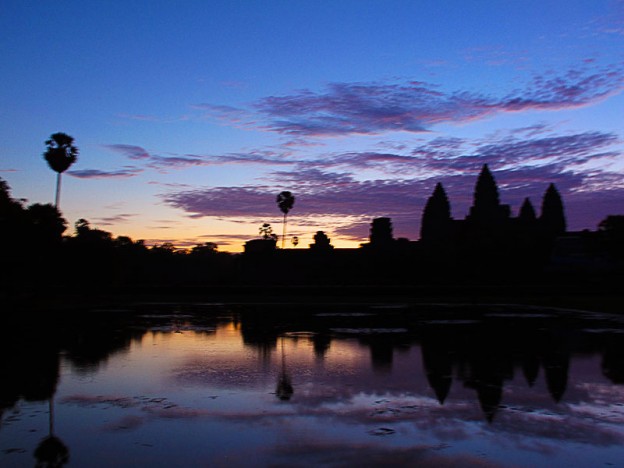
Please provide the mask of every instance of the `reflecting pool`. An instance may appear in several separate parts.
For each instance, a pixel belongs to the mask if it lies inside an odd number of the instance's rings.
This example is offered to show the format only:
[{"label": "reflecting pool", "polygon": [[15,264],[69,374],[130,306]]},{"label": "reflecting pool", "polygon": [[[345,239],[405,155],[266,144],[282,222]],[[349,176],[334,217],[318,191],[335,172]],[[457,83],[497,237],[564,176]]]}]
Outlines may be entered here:
[{"label": "reflecting pool", "polygon": [[508,305],[316,305],[135,304],[125,310],[91,311],[48,320],[35,318],[3,328],[0,364],[2,383],[0,393],[0,466],[202,466],[604,466],[624,466],[624,317],[567,310],[539,309]]}]

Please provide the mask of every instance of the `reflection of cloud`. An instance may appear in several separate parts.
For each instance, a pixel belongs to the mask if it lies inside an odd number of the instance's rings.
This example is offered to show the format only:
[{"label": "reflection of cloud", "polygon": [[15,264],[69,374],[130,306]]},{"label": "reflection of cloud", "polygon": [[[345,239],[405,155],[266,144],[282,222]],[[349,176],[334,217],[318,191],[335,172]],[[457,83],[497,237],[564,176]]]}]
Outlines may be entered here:
[{"label": "reflection of cloud", "polygon": [[86,394],[75,394],[64,397],[60,401],[60,403],[67,404],[73,404],[75,405],[92,407],[96,405],[100,405],[113,406],[123,408],[135,407],[139,405],[139,401],[135,398],[131,398],[122,396],[110,395],[106,396],[100,395],[95,396]]},{"label": "reflection of cloud", "polygon": [[140,416],[132,415],[126,415],[118,420],[108,423],[103,426],[103,430],[112,432],[130,430],[135,429],[141,426],[145,423],[145,418]]},{"label": "reflection of cloud", "polygon": [[302,460],[308,466],[349,467],[354,466],[370,467],[375,466],[402,466],[437,467],[441,468],[462,466],[483,467],[494,467],[500,465],[471,455],[447,455],[440,451],[447,447],[422,444],[415,444],[409,447],[395,446],[380,446],[379,441],[373,440],[367,443],[359,442],[340,442],[332,440],[317,438],[302,440],[288,437],[276,447],[276,454],[283,463],[289,466],[300,466]]}]

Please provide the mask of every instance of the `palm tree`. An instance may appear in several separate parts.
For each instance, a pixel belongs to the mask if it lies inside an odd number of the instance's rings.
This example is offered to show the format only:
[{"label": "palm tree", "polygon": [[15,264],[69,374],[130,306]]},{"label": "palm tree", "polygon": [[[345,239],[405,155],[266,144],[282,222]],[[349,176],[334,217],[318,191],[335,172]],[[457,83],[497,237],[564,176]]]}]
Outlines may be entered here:
[{"label": "palm tree", "polygon": [[43,155],[51,169],[57,172],[57,180],[56,189],[55,206],[58,210],[59,208],[61,181],[61,174],[69,168],[76,160],[79,152],[77,147],[73,146],[74,138],[64,133],[58,132],[51,135],[50,139],[45,142],[46,146],[46,150]]},{"label": "palm tree", "polygon": [[286,218],[288,213],[293,206],[295,201],[295,198],[290,191],[282,191],[277,197],[276,201],[279,208],[284,214],[283,227],[282,246],[282,250],[284,247],[285,238],[286,232]]}]

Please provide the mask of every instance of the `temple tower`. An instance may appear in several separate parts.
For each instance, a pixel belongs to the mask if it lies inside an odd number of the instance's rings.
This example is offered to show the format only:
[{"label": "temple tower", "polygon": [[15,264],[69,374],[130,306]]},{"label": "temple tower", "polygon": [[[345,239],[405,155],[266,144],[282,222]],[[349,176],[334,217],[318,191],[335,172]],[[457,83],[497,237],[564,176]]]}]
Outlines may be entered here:
[{"label": "temple tower", "polygon": [[548,232],[554,235],[562,234],[566,232],[566,221],[564,211],[563,203],[560,195],[554,184],[551,183],[545,193],[543,198],[540,222],[543,228]]},{"label": "temple tower", "polygon": [[509,206],[500,204],[498,188],[495,180],[489,169],[488,165],[484,164],[477,180],[473,197],[473,205],[470,210],[469,219],[480,224],[493,224],[509,218]]},{"label": "temple tower", "polygon": [[450,204],[446,193],[441,183],[438,183],[435,188],[432,194],[428,199],[424,208],[422,217],[420,238],[424,241],[433,241],[447,239],[451,224],[451,217]]}]

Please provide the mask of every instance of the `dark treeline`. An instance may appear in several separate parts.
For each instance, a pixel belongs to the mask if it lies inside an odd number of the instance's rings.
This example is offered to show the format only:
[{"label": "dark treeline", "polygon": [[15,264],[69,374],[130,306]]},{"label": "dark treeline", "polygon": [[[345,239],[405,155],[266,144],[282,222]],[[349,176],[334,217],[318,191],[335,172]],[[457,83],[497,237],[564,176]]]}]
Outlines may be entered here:
[{"label": "dark treeline", "polygon": [[34,204],[27,206],[21,201],[12,198],[7,183],[0,179],[0,232],[2,269],[0,281],[2,289],[8,291],[63,287],[76,289],[109,287],[114,285],[215,284],[232,281],[235,270],[236,256],[217,252],[215,244],[211,243],[196,246],[188,251],[177,251],[171,243],[147,247],[142,240],[134,240],[126,236],[115,237],[109,232],[91,227],[87,220],[81,219],[76,222],[72,233],[68,228],[67,222],[52,204]]},{"label": "dark treeline", "polygon": [[496,182],[485,165],[476,183],[473,206],[465,220],[451,218],[450,203],[443,188],[439,183],[424,207],[420,241],[394,239],[391,218],[376,218],[371,222],[370,241],[357,249],[334,249],[330,238],[322,231],[317,232],[309,248],[277,249],[277,238],[266,223],[260,230],[262,237],[246,242],[244,255],[218,252],[216,243],[207,243],[182,251],[167,243],[148,247],[143,242],[92,227],[87,220],[80,219],[71,230],[57,208],[49,204],[27,204],[12,198],[7,184],[0,179],[0,224],[2,272],[0,288],[9,293],[37,290],[89,291],[96,289],[154,287],[299,285],[353,286],[360,285],[393,286],[495,284],[507,285],[581,282],[616,283],[624,273],[624,216],[610,216],[603,220],[596,231],[567,232],[562,200],[553,184],[545,192],[539,216],[527,198],[517,217],[513,217],[508,206],[500,203]]}]

